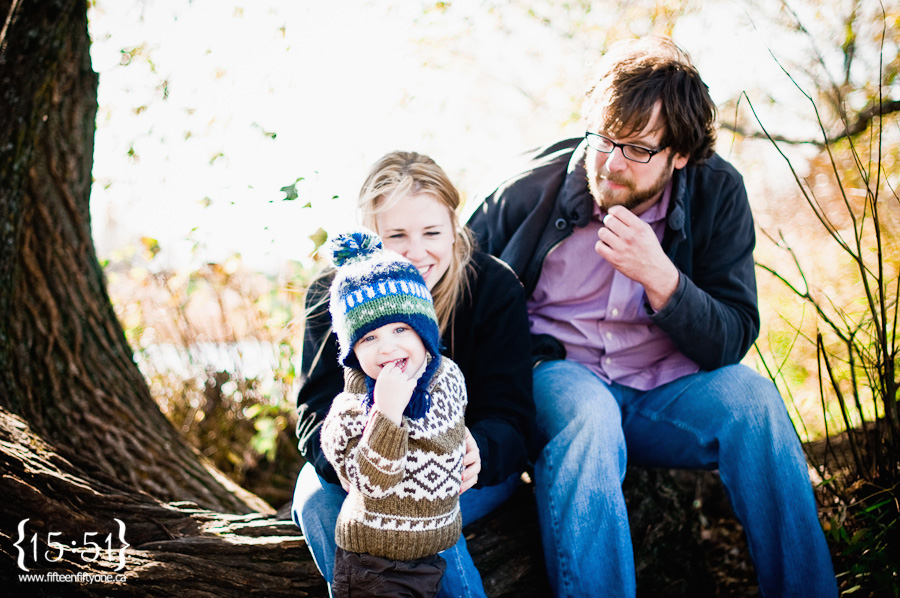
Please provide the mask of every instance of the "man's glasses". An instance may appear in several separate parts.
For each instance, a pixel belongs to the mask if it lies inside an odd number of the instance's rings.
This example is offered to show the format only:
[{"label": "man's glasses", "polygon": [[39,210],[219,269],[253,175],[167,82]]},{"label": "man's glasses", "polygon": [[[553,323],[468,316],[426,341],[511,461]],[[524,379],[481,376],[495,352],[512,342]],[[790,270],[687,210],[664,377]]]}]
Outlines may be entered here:
[{"label": "man's glasses", "polygon": [[608,154],[613,152],[616,148],[620,148],[624,157],[631,161],[639,163],[648,163],[652,157],[666,149],[665,146],[655,149],[650,149],[635,145],[618,143],[602,135],[596,133],[586,132],[585,138],[589,147],[599,152]]}]

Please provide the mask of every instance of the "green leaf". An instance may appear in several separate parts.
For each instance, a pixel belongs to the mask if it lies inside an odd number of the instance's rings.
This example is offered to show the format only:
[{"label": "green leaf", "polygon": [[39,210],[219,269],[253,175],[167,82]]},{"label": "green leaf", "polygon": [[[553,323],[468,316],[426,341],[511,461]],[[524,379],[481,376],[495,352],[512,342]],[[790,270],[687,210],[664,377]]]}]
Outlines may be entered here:
[{"label": "green leaf", "polygon": [[317,250],[328,240],[328,236],[326,231],[320,227],[309,237],[314,243],[315,247],[315,250]]},{"label": "green leaf", "polygon": [[864,509],[863,513],[868,513],[877,509],[879,509],[885,505],[891,503],[893,499],[888,499]]},{"label": "green leaf", "polygon": [[280,189],[281,192],[285,193],[285,198],[283,198],[283,201],[292,201],[298,199],[299,196],[296,187],[298,183],[305,179],[302,177],[298,177],[292,184],[285,186]]}]

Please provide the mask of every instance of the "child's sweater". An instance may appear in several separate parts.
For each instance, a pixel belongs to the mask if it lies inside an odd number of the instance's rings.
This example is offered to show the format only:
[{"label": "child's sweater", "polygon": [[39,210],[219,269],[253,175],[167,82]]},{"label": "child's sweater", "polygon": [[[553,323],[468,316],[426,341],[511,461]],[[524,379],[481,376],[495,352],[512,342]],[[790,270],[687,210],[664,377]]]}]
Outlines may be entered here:
[{"label": "child's sweater", "polygon": [[435,554],[454,545],[461,535],[461,516],[459,508],[459,493],[465,448],[464,412],[467,400],[464,379],[457,365],[446,357],[441,362],[430,386],[431,406],[425,417],[417,419],[402,418],[401,426],[396,425],[379,412],[373,411],[372,423],[361,405],[366,392],[365,375],[359,370],[345,368],[345,390],[335,398],[321,431],[323,451],[349,489],[337,521],[336,542],[344,550],[362,552],[397,560],[410,560]]}]

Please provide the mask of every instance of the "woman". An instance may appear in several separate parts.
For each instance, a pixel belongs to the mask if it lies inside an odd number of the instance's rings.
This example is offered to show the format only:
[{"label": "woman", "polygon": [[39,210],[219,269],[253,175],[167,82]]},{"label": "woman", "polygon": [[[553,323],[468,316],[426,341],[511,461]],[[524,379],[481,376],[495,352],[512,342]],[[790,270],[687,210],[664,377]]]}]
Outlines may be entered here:
[{"label": "woman", "polygon": [[[530,342],[524,290],[512,271],[496,258],[473,250],[471,235],[458,221],[459,194],[442,169],[427,156],[409,152],[390,152],[374,165],[361,190],[358,204],[364,225],[380,234],[384,245],[409,259],[419,270],[433,296],[445,353],[458,364],[467,381],[468,405],[466,412],[467,440],[460,502],[464,525],[484,515],[504,501],[515,486],[526,459],[534,417],[531,383]],[[302,528],[315,561],[330,585],[333,566],[335,521],[346,494],[320,448],[319,427],[334,398],[343,388],[343,372],[338,363],[338,348],[330,323],[326,300],[334,272],[329,270],[312,283],[307,296],[307,314],[303,351],[303,385],[298,396],[300,449],[307,461],[298,478],[293,505],[294,520]],[[448,565],[439,596],[485,596],[481,581],[461,536],[457,545],[442,554]]]}]

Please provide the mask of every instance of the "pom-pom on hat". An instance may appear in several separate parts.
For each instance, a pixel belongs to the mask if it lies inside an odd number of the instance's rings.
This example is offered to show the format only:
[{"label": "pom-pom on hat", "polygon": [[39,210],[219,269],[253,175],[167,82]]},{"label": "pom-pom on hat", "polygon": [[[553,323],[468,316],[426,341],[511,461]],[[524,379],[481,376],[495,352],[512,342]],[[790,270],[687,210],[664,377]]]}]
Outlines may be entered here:
[{"label": "pom-pom on hat", "polygon": [[[346,367],[361,369],[353,350],[355,344],[369,332],[390,323],[404,322],[414,329],[421,339],[431,358],[420,379],[404,414],[411,418],[423,417],[430,406],[430,397],[427,389],[440,361],[441,338],[431,295],[420,273],[411,262],[394,252],[384,248],[379,237],[374,233],[364,229],[336,236],[327,247],[337,271],[330,290],[330,312],[339,347],[339,362]],[[371,406],[374,381],[370,379],[367,407]]]}]

